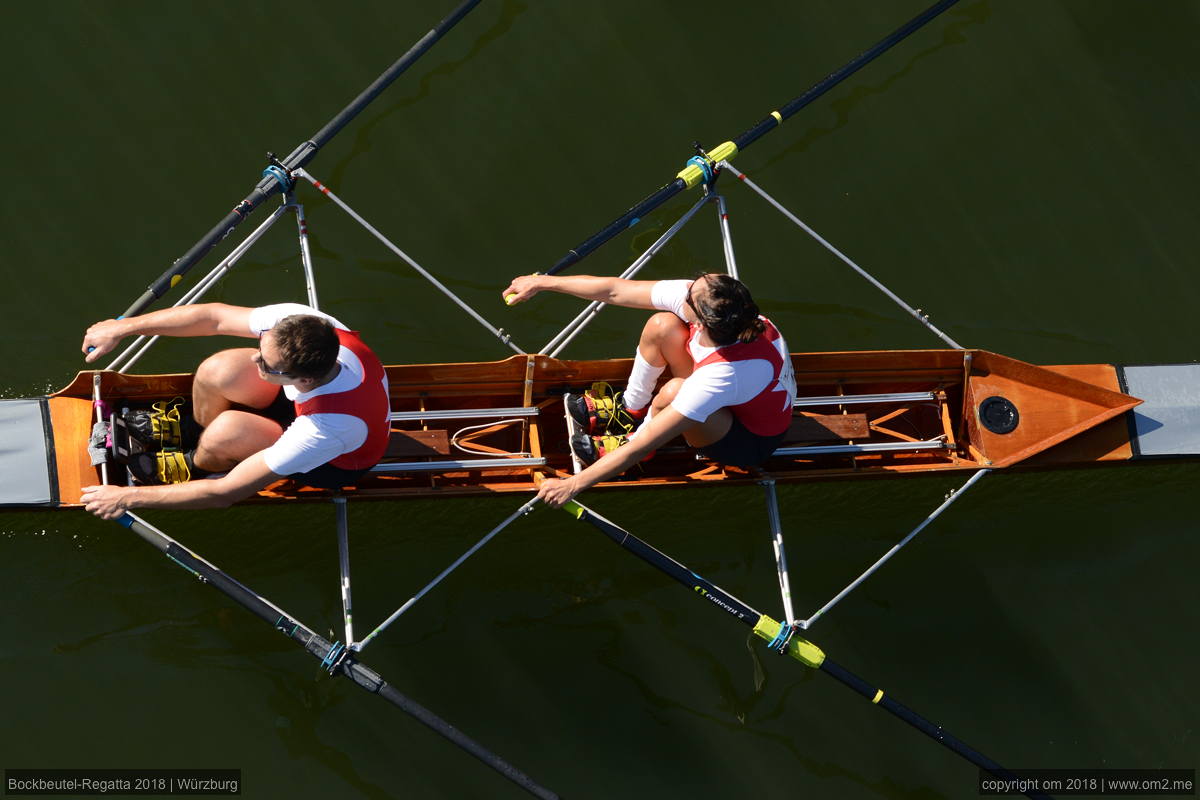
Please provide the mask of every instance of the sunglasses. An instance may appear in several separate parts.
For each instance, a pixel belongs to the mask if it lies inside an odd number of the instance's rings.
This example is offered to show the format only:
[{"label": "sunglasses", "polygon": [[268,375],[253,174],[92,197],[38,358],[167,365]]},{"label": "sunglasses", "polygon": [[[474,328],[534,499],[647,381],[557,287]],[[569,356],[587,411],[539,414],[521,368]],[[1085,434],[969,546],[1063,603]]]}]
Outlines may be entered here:
[{"label": "sunglasses", "polygon": [[693,290],[697,282],[706,277],[708,273],[704,273],[696,278],[688,289],[685,299],[685,303],[694,313],[698,321],[702,321],[704,319],[704,315],[698,309],[693,299]]},{"label": "sunglasses", "polygon": [[284,377],[293,377],[288,371],[278,370],[270,368],[262,354],[261,349],[261,341],[258,350],[253,358],[259,369],[265,374]]}]

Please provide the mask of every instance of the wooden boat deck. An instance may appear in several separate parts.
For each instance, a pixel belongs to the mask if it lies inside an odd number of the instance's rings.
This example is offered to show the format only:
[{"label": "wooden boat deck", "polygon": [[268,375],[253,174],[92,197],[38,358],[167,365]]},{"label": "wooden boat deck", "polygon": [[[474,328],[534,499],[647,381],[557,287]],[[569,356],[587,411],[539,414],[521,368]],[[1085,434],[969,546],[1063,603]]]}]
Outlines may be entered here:
[{"label": "wooden boat deck", "polygon": [[[1039,367],[985,351],[923,350],[792,354],[801,398],[846,398],[799,405],[785,446],[761,468],[778,482],[1003,468],[1015,465],[1050,467],[1130,460],[1134,456],[1125,414],[1141,401],[1121,393],[1116,367],[1101,364]],[[567,476],[572,469],[561,396],[604,380],[619,388],[630,371],[631,360],[567,361],[531,354],[497,362],[388,366],[392,411],[419,415],[395,422],[384,470],[370,474],[345,493],[362,498],[461,496],[534,491],[537,476]],[[92,372],[85,372],[49,399],[61,507],[77,507],[82,486],[99,482],[98,470],[89,464],[85,444],[92,425]],[[701,459],[679,439],[638,469],[596,488],[660,487],[744,484],[761,479],[759,472],[727,467]],[[113,410],[191,394],[189,374],[141,376],[101,372],[101,394]],[[1009,433],[993,433],[980,423],[978,405],[992,396],[1005,397],[1019,409],[1020,423]],[[277,502],[328,498],[329,493],[282,480],[247,502]],[[432,412],[460,410],[467,414],[486,409],[538,409],[523,416],[434,419]],[[511,454],[525,454],[517,464],[480,466],[483,459],[502,459]],[[426,465],[465,460],[471,464],[430,469]],[[462,453],[453,447],[456,436],[474,453]],[[467,426],[482,426],[473,433],[461,433]]]}]

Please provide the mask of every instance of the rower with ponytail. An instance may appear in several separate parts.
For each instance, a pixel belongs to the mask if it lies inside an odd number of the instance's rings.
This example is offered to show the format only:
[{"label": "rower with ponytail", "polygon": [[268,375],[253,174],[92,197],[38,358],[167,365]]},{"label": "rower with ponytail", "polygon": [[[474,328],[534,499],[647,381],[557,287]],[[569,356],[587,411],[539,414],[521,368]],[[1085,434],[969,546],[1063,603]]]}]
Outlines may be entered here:
[{"label": "rower with ponytail", "polygon": [[766,323],[760,316],[759,309],[745,284],[729,275],[721,274],[699,273],[696,279],[706,278],[708,292],[690,306],[715,343],[720,346],[738,343],[749,343],[766,331]]},{"label": "rower with ponytail", "polygon": [[[639,461],[650,458],[657,447],[680,434],[706,457],[723,464],[746,468],[760,465],[776,450],[790,426],[796,387],[787,345],[776,327],[762,314],[745,284],[728,275],[704,273],[691,280],[639,281],[588,276],[529,275],[515,278],[502,294],[509,305],[525,301],[544,289],[615,305],[659,310],[644,324],[627,387],[619,395],[582,393],[567,396],[567,409],[585,431],[570,441],[577,458],[589,466],[567,480],[549,479],[543,482],[538,496],[555,508],[595,483],[613,477]],[[673,377],[655,392],[658,380],[669,365]],[[612,430],[614,424],[639,427],[627,434]]]}]

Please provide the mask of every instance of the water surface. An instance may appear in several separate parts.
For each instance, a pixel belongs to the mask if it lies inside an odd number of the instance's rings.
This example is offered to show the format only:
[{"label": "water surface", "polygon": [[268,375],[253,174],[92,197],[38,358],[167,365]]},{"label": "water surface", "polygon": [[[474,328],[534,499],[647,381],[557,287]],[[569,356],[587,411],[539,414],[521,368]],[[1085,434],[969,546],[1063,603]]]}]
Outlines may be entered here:
[{"label": "water surface", "polygon": [[[1194,40],[1200,2],[964,2],[747,150],[737,163],[799,215],[961,342],[1036,363],[1166,363],[1196,360],[1200,72]],[[508,311],[497,298],[510,276],[544,267],[680,169],[694,139],[709,146],[733,137],[922,9],[920,1],[763,3],[731,12],[728,4],[548,3],[488,0],[323,151],[310,168],[455,291],[530,349],[549,339],[578,305],[554,296]],[[566,796],[941,798],[975,797],[974,769],[826,678],[747,643],[746,632],[586,528],[544,511],[514,525],[399,622],[364,659],[393,683]],[[81,368],[78,340],[87,324],[119,312],[253,186],[269,149],[283,154],[315,131],[450,7],[449,3],[63,3],[9,8],[0,265],[4,279],[3,396],[52,392]],[[1197,636],[1195,465],[991,476],[811,632],[835,659],[1003,763],[1017,767],[1197,767]],[[237,767],[248,797],[518,797],[517,790],[385,704],[319,674],[315,662],[118,527],[78,513],[0,515],[0,561],[11,631],[0,650],[10,721],[0,742],[5,767]],[[796,350],[933,347],[938,341],[750,193],[732,185],[727,192],[741,273]],[[305,192],[323,307],[360,329],[387,362],[502,359],[506,351],[316,193]],[[156,513],[153,522],[322,632],[340,627],[332,508]],[[956,480],[786,486],[780,493],[799,611],[816,609],[935,507]],[[599,495],[595,506],[749,603],[777,615],[780,602],[758,489]],[[382,618],[515,507],[514,499],[357,505],[351,511],[356,610],[363,625]],[[212,298],[247,305],[303,298],[293,227],[274,229]],[[648,267],[646,278],[676,277],[722,264],[715,223],[706,212]],[[613,275],[693,201],[681,197],[576,269]],[[629,355],[640,315],[611,310],[568,353],[576,358]],[[146,371],[190,370],[216,341],[163,344],[141,364]]]}]

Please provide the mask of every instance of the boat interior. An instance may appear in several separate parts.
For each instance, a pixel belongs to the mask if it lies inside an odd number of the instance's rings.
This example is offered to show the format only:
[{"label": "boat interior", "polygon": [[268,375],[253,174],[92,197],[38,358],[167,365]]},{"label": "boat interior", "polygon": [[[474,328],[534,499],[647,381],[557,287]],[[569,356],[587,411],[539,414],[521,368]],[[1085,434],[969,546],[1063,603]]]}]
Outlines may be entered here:
[{"label": "boat interior", "polygon": [[[1139,402],[1119,391],[1115,368],[1105,365],[1041,368],[981,350],[918,350],[794,354],[792,359],[798,390],[791,426],[780,449],[759,469],[748,471],[706,460],[680,438],[660,448],[654,457],[602,487],[705,485],[887,475],[1010,466],[1016,463],[1086,462],[1129,458],[1127,425],[1118,416]],[[578,468],[572,462],[563,396],[603,381],[620,391],[629,372],[632,360],[569,361],[529,354],[497,362],[388,366],[393,431],[385,459],[346,494],[366,498],[530,492],[539,476],[567,476]],[[95,418],[92,401],[93,376],[99,374],[101,399],[114,412],[190,395],[191,375],[135,375],[85,372],[49,399],[62,505],[76,505],[79,488],[99,481],[98,468],[90,465],[85,446]],[[324,499],[330,494],[282,479],[249,501]],[[109,482],[127,482],[127,471],[116,463]]]}]

